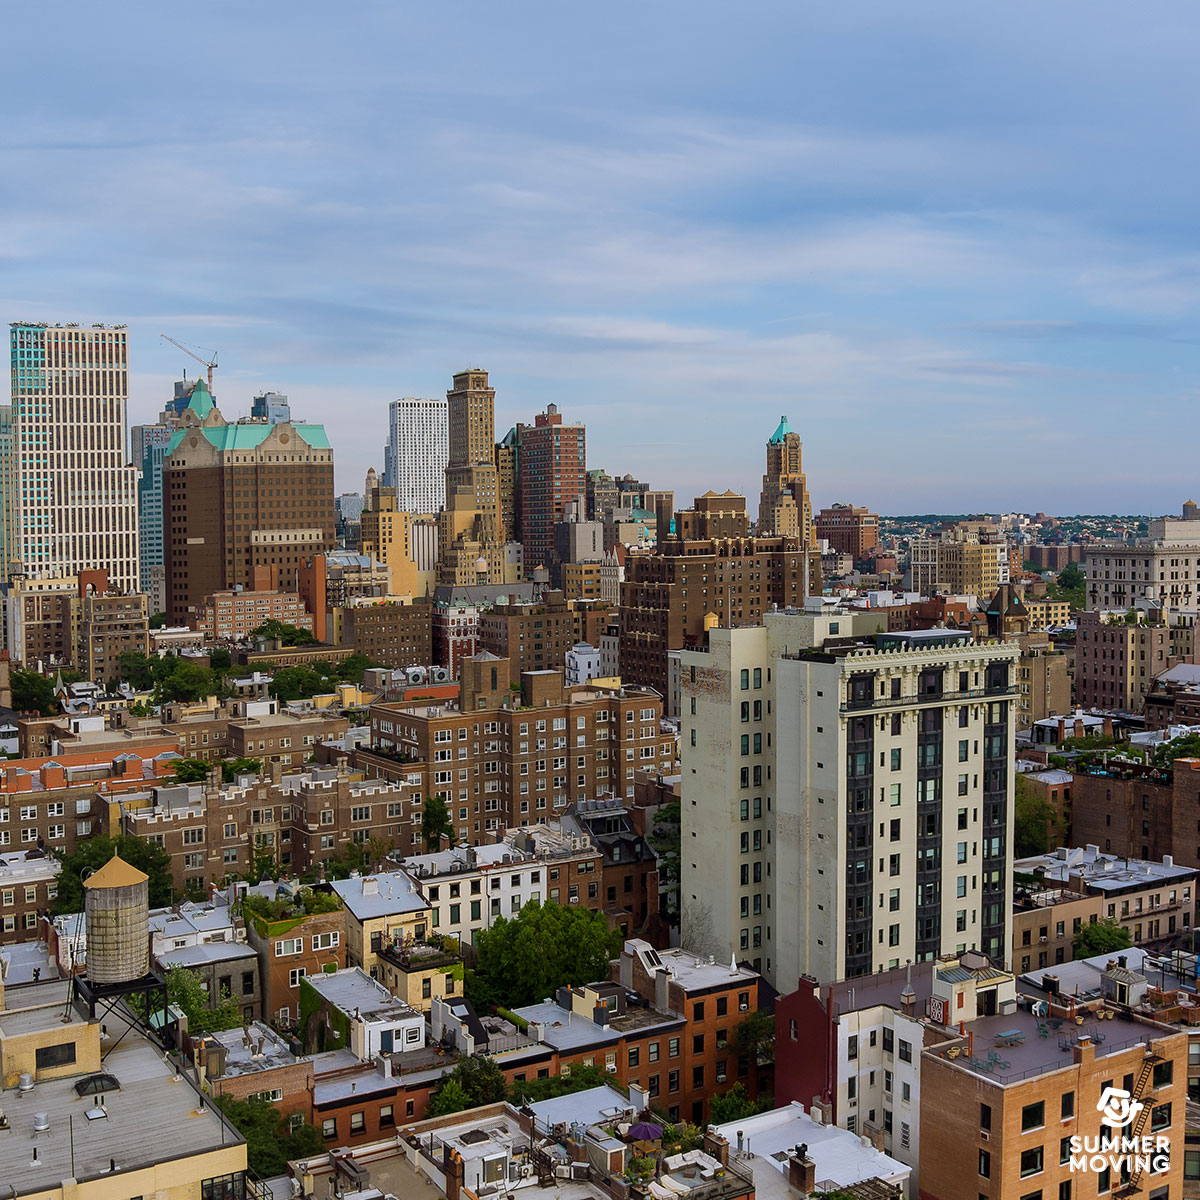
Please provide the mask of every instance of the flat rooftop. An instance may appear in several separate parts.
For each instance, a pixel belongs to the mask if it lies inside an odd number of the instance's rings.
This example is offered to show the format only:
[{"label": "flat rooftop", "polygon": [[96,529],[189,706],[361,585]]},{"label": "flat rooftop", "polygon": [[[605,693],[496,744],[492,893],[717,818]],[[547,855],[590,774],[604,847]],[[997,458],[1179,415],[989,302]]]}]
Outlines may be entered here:
[{"label": "flat rooftop", "polygon": [[387,989],[356,966],[331,973],[315,973],[305,977],[305,981],[330,1003],[347,1013],[357,1012],[361,1017],[382,1020],[421,1016],[418,1012],[392,995]]},{"label": "flat rooftop", "polygon": [[164,951],[157,955],[157,960],[165,967],[194,967],[221,962],[257,959],[257,952],[251,947],[243,943],[223,942],[208,942]]},{"label": "flat rooftop", "polygon": [[[835,1190],[873,1179],[902,1183],[911,1173],[911,1167],[863,1143],[859,1137],[847,1130],[816,1121],[795,1101],[787,1106],[719,1126],[717,1131],[730,1142],[732,1160],[740,1167],[749,1166],[752,1170],[758,1196],[768,1198],[795,1196],[787,1185],[788,1157],[797,1145],[807,1144],[809,1157],[815,1165],[818,1190]],[[734,1154],[740,1135],[753,1152],[742,1155]]]},{"label": "flat rooftop", "polygon": [[758,973],[749,968],[729,963],[715,961],[714,956],[699,956],[680,948],[657,951],[663,965],[669,968],[676,982],[689,991],[704,991],[728,987],[749,986],[760,978]]},{"label": "flat rooftop", "polygon": [[[62,1180],[73,1178],[82,1183],[109,1175],[110,1160],[116,1159],[116,1175],[141,1170],[168,1159],[242,1143],[242,1137],[209,1105],[203,1114],[196,1112],[200,1097],[185,1077],[176,1081],[159,1048],[134,1029],[104,1055],[103,1070],[117,1078],[121,1089],[103,1094],[107,1116],[90,1121],[84,1114],[94,1106],[94,1097],[80,1097],[73,1086],[82,1075],[37,1083],[30,1094],[18,1101],[15,1088],[5,1092],[2,1100],[13,1128],[0,1137],[0,1180],[20,1194],[58,1191]],[[62,1005],[40,1010],[43,1027],[57,1026]],[[47,1113],[50,1130],[33,1134],[33,1113]],[[105,1019],[111,1032],[122,1023],[115,1010]],[[134,1187],[116,1184],[114,1194],[131,1194]],[[35,1144],[39,1161],[32,1162]]]},{"label": "flat rooftop", "polygon": [[424,910],[428,906],[411,877],[403,871],[394,871],[333,881],[331,886],[355,918],[359,921]]},{"label": "flat rooftop", "polygon": [[215,1040],[226,1048],[226,1061],[223,1079],[291,1065],[306,1060],[292,1054],[287,1040],[262,1022],[254,1021],[247,1029],[235,1028],[206,1035],[206,1040]]},{"label": "flat rooftop", "polygon": [[18,885],[56,878],[60,871],[61,865],[58,859],[49,854],[31,850],[0,853],[0,885]]},{"label": "flat rooftop", "polygon": [[1196,877],[1197,868],[1177,865],[1167,857],[1161,862],[1122,857],[1101,852],[1096,844],[1084,847],[1061,848],[1052,852],[1014,861],[1014,871],[1039,874],[1049,882],[1067,883],[1072,876],[1080,876],[1088,888],[1103,892],[1121,892],[1175,882],[1180,883]]}]

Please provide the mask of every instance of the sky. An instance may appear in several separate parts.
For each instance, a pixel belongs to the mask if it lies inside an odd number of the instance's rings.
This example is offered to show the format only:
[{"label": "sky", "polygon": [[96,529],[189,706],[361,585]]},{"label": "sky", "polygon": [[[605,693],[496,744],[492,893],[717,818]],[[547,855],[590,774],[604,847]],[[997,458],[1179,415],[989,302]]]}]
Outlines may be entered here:
[{"label": "sky", "polygon": [[801,436],[813,504],[857,502],[887,513],[988,511],[1171,512],[1200,489],[1195,470],[1200,262],[1197,234],[1200,14],[1192,3],[872,3],[454,3],[84,5],[65,0],[48,16],[29,4],[6,12],[0,136],[0,312],[9,320],[128,322],[131,332],[130,422],[153,421],[181,373],[200,369],[158,335],[220,352],[214,391],[227,418],[246,414],[257,391],[286,391],[298,418],[325,422],[335,448],[338,490],[360,490],[367,467],[381,467],[390,399],[444,394],[456,369],[487,367],[497,392],[497,434],[557,402],[566,419],[587,424],[587,464],[675,490],[680,506],[708,487],[745,492],[756,507],[767,439],[784,413]]}]

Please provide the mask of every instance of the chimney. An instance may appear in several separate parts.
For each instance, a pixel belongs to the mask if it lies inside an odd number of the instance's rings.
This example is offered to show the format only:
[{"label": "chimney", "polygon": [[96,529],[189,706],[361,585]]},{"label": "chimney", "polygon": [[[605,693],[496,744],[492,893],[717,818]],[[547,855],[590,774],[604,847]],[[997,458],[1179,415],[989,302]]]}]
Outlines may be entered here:
[{"label": "chimney", "polygon": [[788,1180],[789,1186],[804,1195],[809,1195],[814,1191],[816,1182],[815,1178],[816,1172],[815,1163],[807,1156],[807,1145],[803,1144],[797,1148],[797,1153],[792,1153],[788,1159]]},{"label": "chimney", "polygon": [[729,1144],[727,1139],[710,1128],[705,1134],[703,1145],[704,1152],[708,1154],[723,1166],[727,1166],[729,1157]]}]

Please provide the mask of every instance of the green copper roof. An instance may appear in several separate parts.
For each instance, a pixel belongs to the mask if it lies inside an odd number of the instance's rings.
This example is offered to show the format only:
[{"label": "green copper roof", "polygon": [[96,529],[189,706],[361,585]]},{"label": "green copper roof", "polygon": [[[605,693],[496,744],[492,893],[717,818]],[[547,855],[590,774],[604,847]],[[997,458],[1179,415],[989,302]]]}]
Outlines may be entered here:
[{"label": "green copper roof", "polygon": [[206,383],[199,379],[195,384],[188,401],[188,406],[197,416],[202,421],[213,408],[213,400]]},{"label": "green copper roof", "polygon": [[[251,422],[198,428],[197,432],[202,433],[218,451],[256,449],[275,429],[284,432],[291,431],[314,449],[332,449],[323,425],[307,424],[271,425],[261,422]],[[188,429],[178,429],[168,445],[167,452],[172,454],[181,443]]]},{"label": "green copper roof", "polygon": [[779,425],[769,440],[768,445],[774,445],[782,443],[787,436],[793,433],[786,415],[781,417]]}]

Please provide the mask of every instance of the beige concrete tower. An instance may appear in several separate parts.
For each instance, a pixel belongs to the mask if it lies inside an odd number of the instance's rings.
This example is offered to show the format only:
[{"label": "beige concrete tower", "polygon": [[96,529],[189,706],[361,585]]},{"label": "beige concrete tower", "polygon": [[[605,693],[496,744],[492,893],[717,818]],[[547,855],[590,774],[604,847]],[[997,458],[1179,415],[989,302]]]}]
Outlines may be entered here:
[{"label": "beige concrete tower", "polygon": [[802,444],[798,434],[791,429],[787,416],[782,416],[779,425],[767,444],[767,460],[759,508],[757,531],[760,536],[799,537],[805,546],[815,547],[815,540],[811,502],[802,468]]}]

